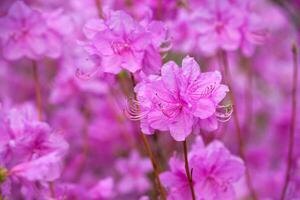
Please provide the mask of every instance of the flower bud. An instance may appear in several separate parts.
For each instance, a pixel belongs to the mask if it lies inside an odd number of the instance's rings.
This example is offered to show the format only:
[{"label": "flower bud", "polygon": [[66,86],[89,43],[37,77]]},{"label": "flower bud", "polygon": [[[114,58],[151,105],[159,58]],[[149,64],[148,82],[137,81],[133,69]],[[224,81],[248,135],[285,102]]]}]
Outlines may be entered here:
[{"label": "flower bud", "polygon": [[8,174],[6,169],[4,167],[0,167],[0,184],[4,182],[5,182],[6,179]]}]

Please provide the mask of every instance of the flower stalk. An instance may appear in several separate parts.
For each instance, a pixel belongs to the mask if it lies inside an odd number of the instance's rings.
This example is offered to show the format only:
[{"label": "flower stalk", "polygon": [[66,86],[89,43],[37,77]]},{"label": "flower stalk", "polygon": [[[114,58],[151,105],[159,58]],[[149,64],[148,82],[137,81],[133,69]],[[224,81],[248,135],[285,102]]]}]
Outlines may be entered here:
[{"label": "flower stalk", "polygon": [[185,139],[183,142],[184,155],[185,165],[186,174],[188,178],[188,181],[192,196],[192,199],[195,200],[196,200],[196,197],[193,185],[193,182],[191,172],[189,168],[188,155],[187,146],[187,142]]},{"label": "flower stalk", "polygon": [[223,71],[224,73],[225,79],[229,88],[229,97],[232,103],[234,125],[236,130],[236,134],[238,143],[238,148],[239,154],[243,160],[245,164],[246,170],[245,168],[246,179],[247,185],[250,193],[253,200],[257,200],[258,199],[252,182],[249,170],[248,163],[246,159],[245,150],[245,145],[242,136],[241,132],[241,128],[238,116],[238,111],[236,102],[235,97],[233,91],[233,87],[230,69],[229,67],[227,54],[224,50],[219,52],[219,57],[220,63],[223,67]]},{"label": "flower stalk", "polygon": [[[160,171],[160,167],[155,158],[150,146],[150,144],[145,134],[143,133],[141,133],[142,143],[143,141],[144,146],[149,157],[152,165],[154,174],[154,178],[161,195],[161,198],[164,200],[166,200],[166,194],[164,189],[161,183],[159,176]],[[134,88],[136,84],[134,77],[135,76],[131,73],[130,72],[130,77]],[[134,99],[137,100],[135,93],[134,94]]]},{"label": "flower stalk", "polygon": [[297,100],[298,80],[298,51],[297,47],[294,43],[292,47],[293,63],[293,73],[292,92],[291,113],[291,121],[289,139],[288,149],[287,164],[283,189],[281,195],[281,200],[284,200],[287,192],[288,185],[290,181],[293,162],[293,158],[294,142],[296,123],[297,113]]},{"label": "flower stalk", "polygon": [[[43,120],[43,116],[42,111],[43,113],[42,101],[42,97],[41,86],[39,77],[38,68],[36,61],[32,61],[33,75],[35,90],[36,100],[38,115],[38,120],[41,121]],[[51,197],[55,199],[56,197],[54,186],[54,182],[52,181],[48,183],[49,188],[51,196]]]},{"label": "flower stalk", "polygon": [[33,75],[35,89],[36,101],[37,106],[38,116],[39,121],[42,121],[42,100],[41,87],[38,73],[38,69],[36,61],[32,61]]}]

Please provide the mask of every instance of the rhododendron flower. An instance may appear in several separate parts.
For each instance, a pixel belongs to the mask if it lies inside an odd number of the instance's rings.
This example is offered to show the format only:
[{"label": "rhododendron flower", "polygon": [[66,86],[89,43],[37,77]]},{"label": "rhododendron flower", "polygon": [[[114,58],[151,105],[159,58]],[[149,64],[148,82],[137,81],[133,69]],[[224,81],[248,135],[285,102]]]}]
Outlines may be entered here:
[{"label": "rhododendron flower", "polygon": [[225,96],[228,90],[227,86],[221,84],[221,75],[218,71],[201,73],[199,66],[193,58],[187,56],[183,59],[182,68],[179,68],[176,63],[171,61],[162,66],[161,72],[161,76],[150,76],[148,80],[143,81],[137,85],[135,89],[140,106],[142,118],[142,122],[141,123],[144,133],[151,134],[151,129],[157,129],[163,131],[169,130],[173,138],[178,141],[183,141],[192,131],[193,126],[197,124],[199,119],[202,120],[209,118],[216,112],[216,108],[220,102]]},{"label": "rhododendron flower", "polygon": [[104,179],[103,179],[98,182],[95,186],[88,191],[88,194],[89,198],[94,199],[108,199],[112,198],[115,194],[114,193],[114,182],[113,178],[109,177]]},{"label": "rhododendron flower", "polygon": [[193,199],[192,198],[188,180],[185,169],[184,162],[176,157],[177,156],[174,156],[170,158],[169,163],[170,171],[167,171],[160,174],[160,178],[162,182],[162,183],[169,191],[168,199],[173,200]]},{"label": "rhododendron flower", "polygon": [[241,48],[244,54],[249,56],[253,54],[255,45],[261,44],[265,41],[266,33],[264,29],[261,17],[254,10],[250,4],[251,2],[247,0],[243,1],[235,1],[225,0],[223,1],[215,0],[205,1],[199,4],[190,20],[195,24],[194,28],[199,35],[199,42],[198,46],[200,47],[201,51],[207,54],[214,54],[219,50],[232,51]]},{"label": "rhododendron flower", "polygon": [[46,14],[29,7],[22,1],[16,1],[9,10],[7,15],[0,18],[0,25],[3,29],[0,33],[0,38],[2,47],[3,55],[6,59],[15,60],[25,57],[32,59],[39,59],[45,56],[53,58],[56,58],[60,56],[62,49],[62,36],[67,33],[69,33],[71,28],[62,28],[59,26],[71,27],[70,23],[65,16],[61,20],[61,11],[56,11],[53,13]]},{"label": "rhododendron flower", "polygon": [[[192,176],[195,192],[197,199],[210,200],[226,199],[230,200],[235,199],[235,196],[233,184],[240,180],[243,177],[245,168],[242,160],[239,158],[230,154],[230,152],[226,149],[222,143],[218,141],[214,141],[205,147],[203,143],[202,138],[198,137],[189,155],[190,169],[192,169]],[[164,172],[160,175],[162,182],[169,190],[169,198],[175,200],[191,199],[191,194],[187,177],[185,171],[184,162],[173,156],[169,161],[170,171]]]},{"label": "rhododendron flower", "polygon": [[53,181],[59,178],[61,174],[62,166],[62,162],[61,155],[58,154],[58,152],[54,152],[31,161],[24,162],[13,167],[9,172],[10,176],[15,177],[21,178],[25,179],[29,181]]},{"label": "rhododendron flower", "polygon": [[151,171],[152,167],[149,159],[143,158],[140,157],[137,152],[133,151],[128,159],[119,159],[116,164],[116,168],[118,171],[122,176],[121,180],[119,182],[117,187],[118,187],[119,192],[127,194],[136,191],[134,192],[142,193],[146,191],[150,187],[150,183],[148,179],[147,178],[147,173]]},{"label": "rhododendron flower", "polygon": [[68,145],[64,139],[59,134],[52,131],[47,123],[39,121],[35,110],[29,105],[25,105],[8,110],[2,109],[0,120],[1,133],[0,152],[0,162],[3,166],[8,168],[10,177],[16,177],[24,179],[28,181],[53,181],[59,177],[62,169],[62,160],[68,148]]},{"label": "rhododendron flower", "polygon": [[[159,45],[161,44],[162,32],[160,31],[155,32],[151,30],[161,30],[166,31],[158,21],[156,24],[150,23],[146,25],[143,25],[136,21],[129,15],[122,11],[109,11],[104,19],[92,19],[85,24],[84,33],[87,39],[87,42],[80,42],[88,53],[92,56],[96,55],[101,57],[101,69],[105,72],[116,74],[123,70],[123,69],[133,73],[142,70],[144,67],[149,68],[157,68],[144,60],[145,56],[151,57],[146,60],[154,59],[160,61],[160,57],[156,56],[159,52]],[[152,29],[155,24],[157,29]]]},{"label": "rhododendron flower", "polygon": [[232,7],[232,5],[228,0],[222,1],[214,0],[212,1],[207,1],[200,11],[197,11],[196,23],[195,27],[199,32],[201,34],[199,40],[199,46],[202,51],[209,53],[215,53],[217,49],[231,50],[235,50],[239,47],[241,39],[241,35],[239,29],[242,23],[241,15],[240,11]]},{"label": "rhododendron flower", "polygon": [[[227,199],[229,200],[234,199],[235,195],[233,184],[240,180],[240,178],[244,176],[245,167],[243,161],[239,158],[230,154],[230,153],[223,144],[219,141],[214,141],[207,146],[201,149],[199,144],[193,150],[195,151],[190,159],[190,168],[193,169],[193,179],[195,183],[194,187],[200,199],[210,199],[214,200],[221,199]],[[200,141],[196,141],[199,143]]]}]

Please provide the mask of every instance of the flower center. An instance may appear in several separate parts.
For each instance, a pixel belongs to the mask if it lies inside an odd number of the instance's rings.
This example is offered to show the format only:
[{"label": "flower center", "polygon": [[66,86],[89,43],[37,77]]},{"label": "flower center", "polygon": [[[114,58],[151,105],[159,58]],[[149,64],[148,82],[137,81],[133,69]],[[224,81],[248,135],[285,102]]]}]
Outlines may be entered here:
[{"label": "flower center", "polygon": [[113,50],[113,51],[115,54],[119,54],[119,55],[126,51],[130,50],[129,44],[127,42],[113,41],[111,44],[111,46]]}]

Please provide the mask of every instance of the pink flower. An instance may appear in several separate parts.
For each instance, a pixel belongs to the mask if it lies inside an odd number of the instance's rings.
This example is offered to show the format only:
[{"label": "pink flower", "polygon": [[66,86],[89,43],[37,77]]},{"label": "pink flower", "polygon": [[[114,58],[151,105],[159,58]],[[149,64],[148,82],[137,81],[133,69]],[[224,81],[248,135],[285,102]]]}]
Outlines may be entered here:
[{"label": "pink flower", "polygon": [[[255,9],[251,1],[247,0],[249,1],[243,1],[239,2],[243,15],[243,23],[240,29],[241,31],[242,36],[241,43],[241,48],[244,55],[249,56],[253,55],[255,48],[256,45],[263,45],[267,37],[266,24],[265,24],[267,20],[262,20],[263,16],[262,16],[253,9]],[[266,7],[265,9],[261,12],[265,12]],[[272,17],[274,17],[273,14]]]},{"label": "pink flower", "polygon": [[242,160],[239,158],[230,154],[230,153],[222,143],[218,141],[214,141],[206,147],[200,148],[194,148],[194,156],[191,157],[190,162],[190,168],[193,169],[193,179],[195,183],[194,187],[197,192],[198,199],[207,199],[211,200],[226,199],[230,200],[234,199],[235,195],[233,184],[240,180],[241,177],[243,177],[245,168]]},{"label": "pink flower", "polygon": [[8,110],[4,110],[0,118],[1,137],[0,148],[0,163],[9,169],[10,177],[16,177],[24,179],[27,181],[52,181],[58,178],[61,172],[63,158],[68,149],[68,145],[64,139],[57,133],[52,130],[47,123],[37,120],[37,116],[35,110],[29,105],[24,105]]},{"label": "pink flower", "polygon": [[58,152],[54,152],[31,161],[24,162],[13,167],[10,171],[10,176],[21,178],[25,179],[29,181],[53,181],[59,178],[62,170],[62,162],[61,155],[58,154]]},{"label": "pink flower", "polygon": [[[3,29],[0,34],[0,38],[2,47],[3,55],[6,59],[12,60],[16,60],[21,58],[26,57],[30,59],[39,59],[44,56],[47,56],[52,58],[56,58],[60,56],[62,49],[62,41],[61,37],[65,32],[59,31],[63,29],[57,25],[62,24],[67,27],[70,26],[68,20],[64,19],[59,22],[59,18],[62,11],[48,14],[50,15],[46,15],[39,11],[31,8],[26,5],[23,1],[16,1],[10,8],[7,15],[1,18],[0,19],[0,25]],[[67,28],[63,30],[68,30],[71,28]]]},{"label": "pink flower", "polygon": [[241,39],[241,35],[239,29],[242,23],[241,11],[237,9],[228,1],[211,0],[204,3],[197,11],[194,23],[196,30],[200,33],[199,42],[199,46],[202,51],[208,54],[213,54],[219,49],[230,51],[238,49],[240,44]]},{"label": "pink flower", "polygon": [[188,180],[185,169],[184,162],[183,162],[175,156],[174,156],[170,158],[169,163],[170,171],[164,172],[160,174],[160,178],[162,183],[168,190],[168,199],[173,200],[179,200],[192,199],[191,193]]},{"label": "pink flower", "polygon": [[218,50],[233,51],[241,48],[243,53],[248,56],[253,54],[256,45],[260,45],[265,41],[266,33],[264,29],[265,24],[262,21],[262,17],[253,7],[251,2],[247,0],[240,1],[224,0],[221,1],[217,0],[211,0],[209,1],[204,1],[197,6],[192,15],[190,23],[196,25],[192,28],[199,34],[199,44],[200,50],[207,54],[215,54]]},{"label": "pink flower", "polygon": [[216,108],[220,102],[225,96],[228,90],[227,86],[221,84],[221,75],[218,71],[201,73],[199,66],[193,58],[187,56],[183,59],[182,68],[178,67],[176,63],[171,61],[162,66],[161,72],[161,76],[150,76],[149,79],[138,84],[135,89],[141,110],[142,122],[141,121],[142,130],[147,134],[151,134],[152,130],[150,129],[157,129],[163,131],[169,131],[174,139],[178,141],[183,141],[192,131],[193,126],[197,124],[199,119],[202,120],[209,118],[216,112]]},{"label": "pink flower", "polygon": [[[192,151],[189,154],[190,169],[192,170],[192,175],[193,183],[197,199],[206,200],[213,200],[226,199],[231,200],[235,198],[233,184],[240,180],[244,173],[244,166],[243,161],[239,158],[230,154],[230,152],[226,149],[222,143],[218,141],[214,141],[205,147],[203,143],[202,138],[198,137],[196,142],[193,147]],[[163,184],[169,191],[169,199],[180,200],[191,199],[191,194],[184,166],[184,162],[173,156],[169,161],[170,171],[165,172],[160,175]]]},{"label": "pink flower", "polygon": [[132,192],[137,193],[142,193],[146,191],[150,188],[150,182],[148,178],[147,177],[147,173],[151,171],[152,167],[149,159],[144,159],[139,156],[137,152],[133,151],[128,159],[119,159],[116,164],[116,168],[118,171],[122,176],[122,177],[118,184],[118,189],[121,194],[127,194]]},{"label": "pink flower", "polygon": [[[162,34],[160,30],[166,31],[162,28],[160,23],[155,24],[153,22],[146,25],[143,25],[136,21],[129,15],[122,11],[111,12],[106,15],[105,20],[101,19],[93,19],[87,22],[84,28],[84,33],[87,39],[87,42],[81,42],[81,43],[85,49],[92,57],[96,55],[101,57],[101,69],[105,72],[116,74],[123,70],[127,70],[130,72],[134,73],[141,70],[149,64],[153,69],[151,63],[144,61],[144,57],[147,55],[147,60],[152,58],[156,60],[161,61],[160,57],[156,57],[159,53],[158,48],[161,42]],[[153,29],[154,24],[155,25],[157,29]],[[152,31],[157,30],[157,32]]]},{"label": "pink flower", "polygon": [[95,186],[88,191],[89,198],[92,199],[110,199],[115,195],[114,190],[114,182],[113,178],[109,177],[104,179],[103,179],[98,182]]}]

